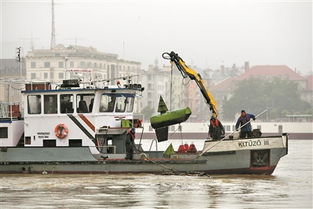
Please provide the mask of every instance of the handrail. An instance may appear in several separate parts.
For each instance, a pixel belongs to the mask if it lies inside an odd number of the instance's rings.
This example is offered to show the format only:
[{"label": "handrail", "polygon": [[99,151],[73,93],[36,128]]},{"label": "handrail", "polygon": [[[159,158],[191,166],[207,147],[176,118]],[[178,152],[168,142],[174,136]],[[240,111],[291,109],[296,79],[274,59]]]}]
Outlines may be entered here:
[{"label": "handrail", "polygon": [[150,152],[154,141],[157,143],[155,143],[156,145],[156,151],[158,151],[157,140],[158,139],[153,139],[151,142],[149,150]]}]

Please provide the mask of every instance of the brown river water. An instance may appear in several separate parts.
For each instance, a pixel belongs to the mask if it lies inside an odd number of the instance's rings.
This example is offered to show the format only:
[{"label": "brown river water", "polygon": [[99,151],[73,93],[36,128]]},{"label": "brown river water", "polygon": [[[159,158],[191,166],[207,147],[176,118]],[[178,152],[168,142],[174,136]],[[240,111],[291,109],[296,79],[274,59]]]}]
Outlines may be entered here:
[{"label": "brown river water", "polygon": [[11,208],[198,208],[294,208],[312,208],[312,140],[290,140],[289,145],[289,154],[282,158],[273,174],[268,176],[264,175],[224,175],[200,176],[150,175],[146,174],[136,175],[58,175],[53,174],[41,175],[24,174],[14,175],[0,175],[0,209]]}]

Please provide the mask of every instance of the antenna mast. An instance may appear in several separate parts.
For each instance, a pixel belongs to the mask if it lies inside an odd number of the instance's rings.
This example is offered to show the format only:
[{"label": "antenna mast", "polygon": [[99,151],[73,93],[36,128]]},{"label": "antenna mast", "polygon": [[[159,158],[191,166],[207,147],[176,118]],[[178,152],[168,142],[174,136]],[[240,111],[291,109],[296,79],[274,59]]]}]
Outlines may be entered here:
[{"label": "antenna mast", "polygon": [[51,7],[52,11],[51,9],[52,15],[52,24],[51,39],[50,47],[51,49],[55,48],[56,44],[55,33],[55,25],[54,10],[54,0],[51,0]]}]

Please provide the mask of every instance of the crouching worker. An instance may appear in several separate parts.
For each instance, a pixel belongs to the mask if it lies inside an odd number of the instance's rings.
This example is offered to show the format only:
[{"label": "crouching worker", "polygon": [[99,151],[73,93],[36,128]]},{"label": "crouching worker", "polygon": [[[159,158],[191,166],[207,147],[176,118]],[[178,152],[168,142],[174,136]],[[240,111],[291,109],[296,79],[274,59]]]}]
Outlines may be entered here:
[{"label": "crouching worker", "polygon": [[131,160],[133,159],[133,155],[135,144],[134,145],[135,137],[135,130],[136,129],[132,128],[130,129],[129,129],[127,134],[125,143],[126,151],[126,155],[125,159]]},{"label": "crouching worker", "polygon": [[209,136],[214,140],[219,140],[223,138],[224,138],[225,132],[224,128],[220,121],[217,119],[217,115],[215,114],[213,114],[210,120],[209,132]]}]

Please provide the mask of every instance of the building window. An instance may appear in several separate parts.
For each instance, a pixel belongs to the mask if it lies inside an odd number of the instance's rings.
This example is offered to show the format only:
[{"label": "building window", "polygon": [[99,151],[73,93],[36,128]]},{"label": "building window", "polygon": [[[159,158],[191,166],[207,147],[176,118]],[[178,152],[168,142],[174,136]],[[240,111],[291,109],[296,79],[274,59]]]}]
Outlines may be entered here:
[{"label": "building window", "polygon": [[54,72],[52,70],[50,73],[50,78],[53,79],[54,79]]},{"label": "building window", "polygon": [[59,73],[59,79],[64,79],[64,73]]},{"label": "building window", "polygon": [[52,140],[48,139],[50,140],[43,140],[43,147],[56,147],[56,140]]},{"label": "building window", "polygon": [[8,127],[0,127],[0,138],[8,138]]},{"label": "building window", "polygon": [[57,112],[57,95],[44,95],[44,113],[47,114],[56,114]]},{"label": "building window", "polygon": [[94,68],[97,68],[97,63],[94,63]]},{"label": "building window", "polygon": [[64,68],[64,61],[63,63],[62,61],[58,63],[58,67],[60,68]]},{"label": "building window", "polygon": [[88,62],[87,65],[88,68],[92,67],[91,66],[91,62]]},{"label": "building window", "polygon": [[28,114],[41,114],[41,95],[30,95],[27,97],[28,109]]},{"label": "building window", "polygon": [[31,73],[31,79],[36,79],[36,73]]},{"label": "building window", "polygon": [[50,62],[44,62],[44,67],[46,68],[50,68]]},{"label": "building window", "polygon": [[31,68],[36,68],[36,62],[31,62]]},{"label": "building window", "polygon": [[91,113],[93,108],[94,98],[94,94],[78,94],[76,98],[77,108],[78,106],[77,111],[79,113]]},{"label": "building window", "polygon": [[99,68],[102,68],[102,63],[100,63],[99,66]]},{"label": "building window", "polygon": [[74,67],[74,62],[72,60],[70,63],[70,67]]},{"label": "building window", "polygon": [[46,71],[44,74],[44,79],[48,79],[48,73]]},{"label": "building window", "polygon": [[73,113],[74,111],[74,106],[73,108],[74,100],[74,96],[71,94],[63,94],[65,95],[60,95],[60,112],[63,113]]},{"label": "building window", "polygon": [[86,62],[82,61],[80,63],[80,67],[84,68],[86,64],[84,63]]}]

